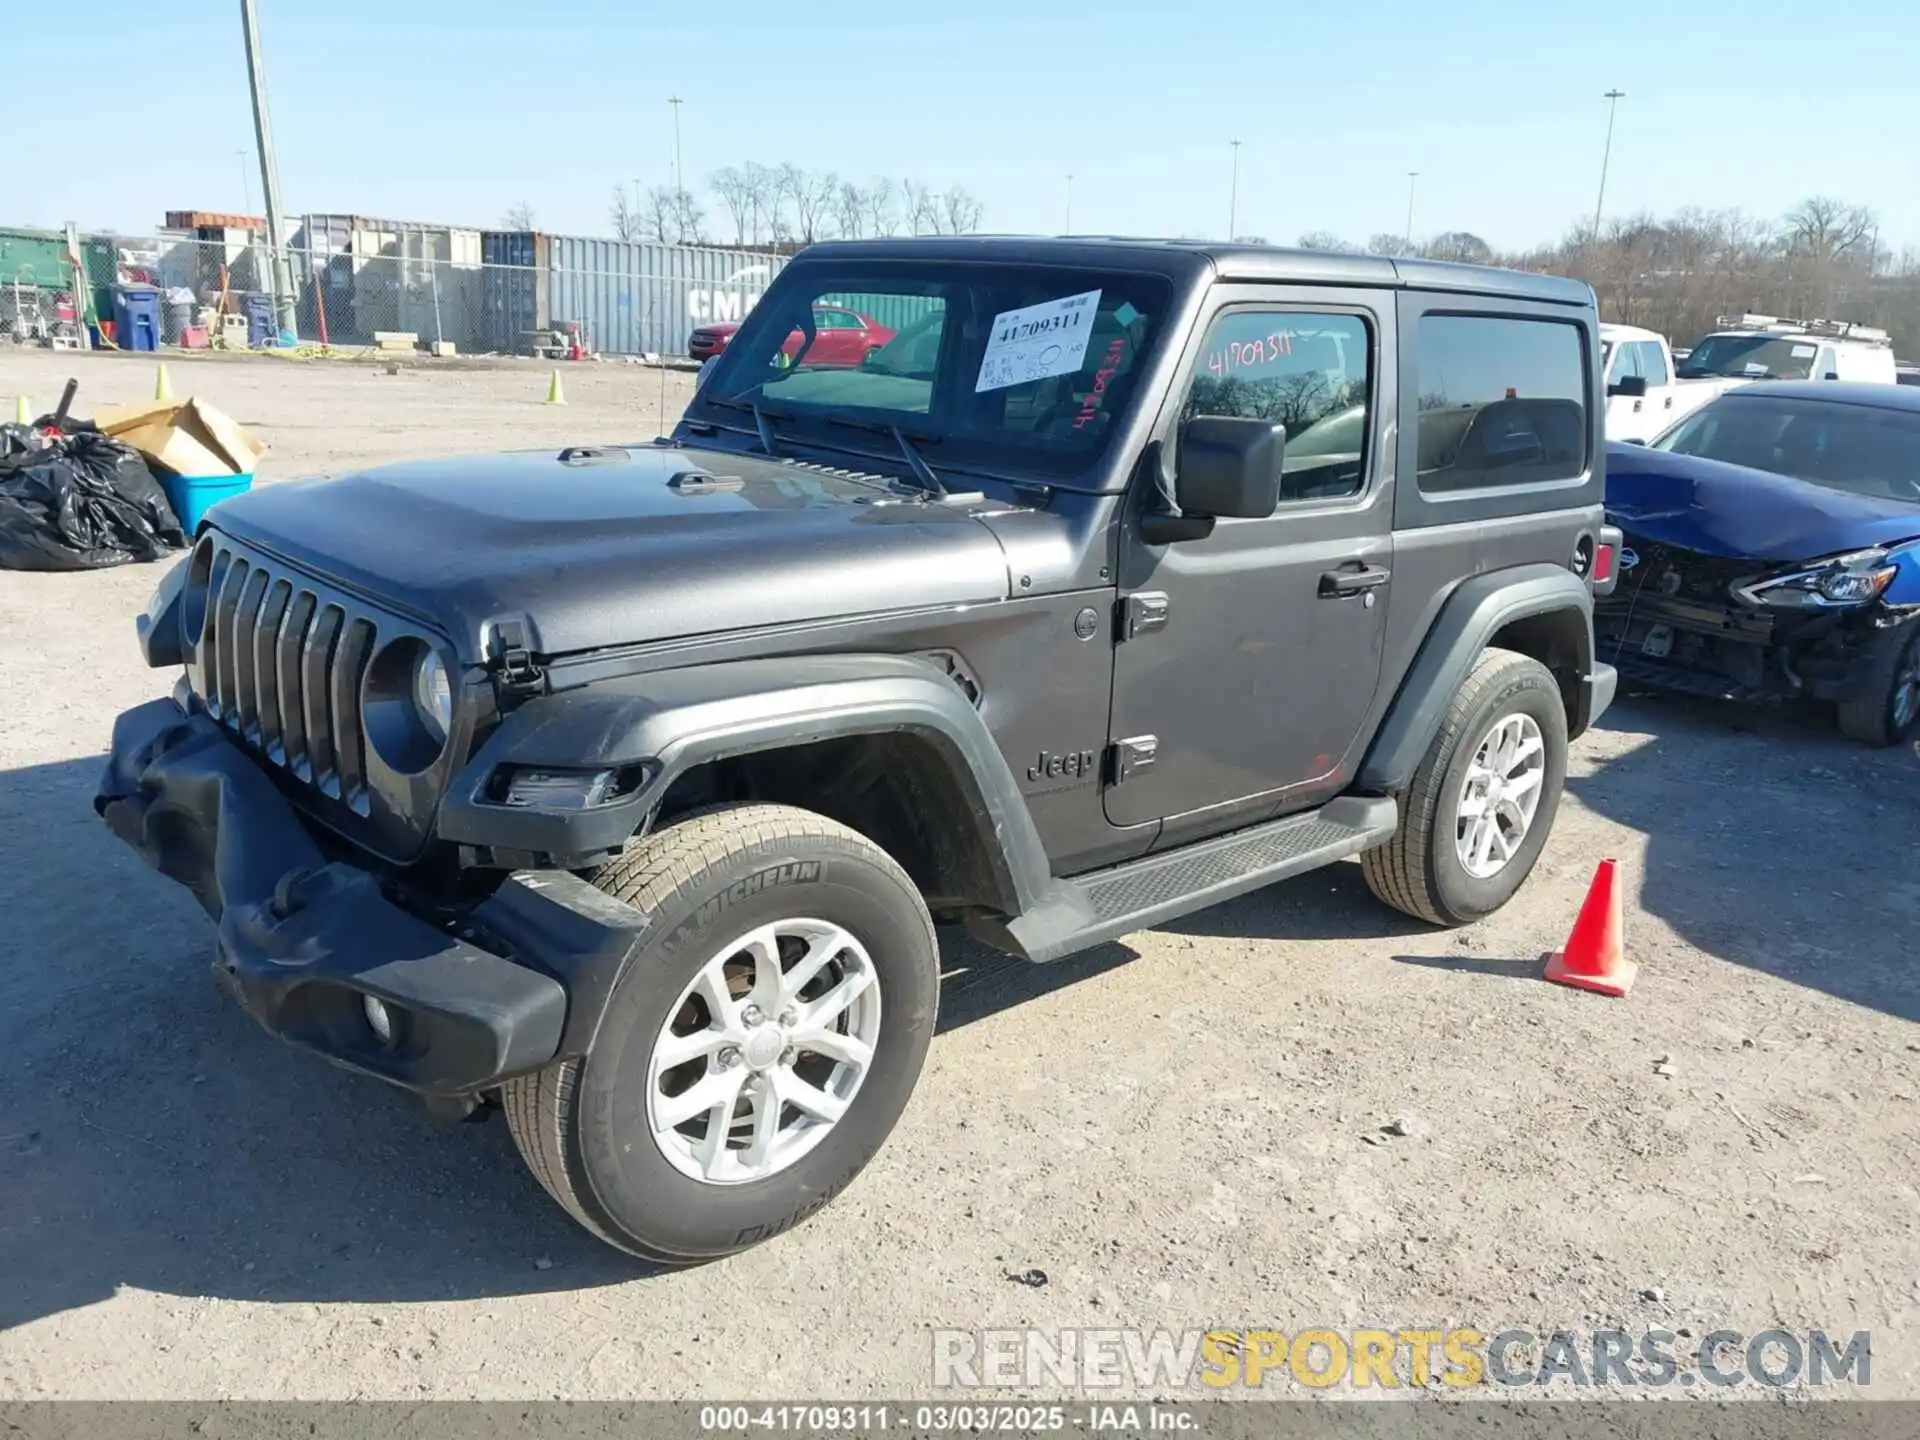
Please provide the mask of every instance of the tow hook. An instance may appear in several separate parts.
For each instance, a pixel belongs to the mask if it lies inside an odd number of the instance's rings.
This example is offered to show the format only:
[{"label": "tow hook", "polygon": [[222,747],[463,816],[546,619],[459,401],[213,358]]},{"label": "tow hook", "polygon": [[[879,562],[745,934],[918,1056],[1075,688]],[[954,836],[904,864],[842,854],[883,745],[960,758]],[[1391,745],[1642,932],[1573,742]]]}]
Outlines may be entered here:
[{"label": "tow hook", "polygon": [[307,900],[305,886],[317,873],[304,867],[285,872],[277,881],[268,909],[274,920],[285,921],[306,907]]}]

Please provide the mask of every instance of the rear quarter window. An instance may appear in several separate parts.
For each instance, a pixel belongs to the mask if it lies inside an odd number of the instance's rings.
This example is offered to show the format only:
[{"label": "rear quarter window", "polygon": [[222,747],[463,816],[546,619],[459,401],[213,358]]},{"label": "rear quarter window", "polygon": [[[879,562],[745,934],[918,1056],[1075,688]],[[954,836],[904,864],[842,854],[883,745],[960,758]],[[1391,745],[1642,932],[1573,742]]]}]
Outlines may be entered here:
[{"label": "rear quarter window", "polygon": [[1583,338],[1578,325],[1547,319],[1428,313],[1417,326],[1415,370],[1418,384],[1417,477],[1421,493],[1439,495],[1504,487],[1546,484],[1580,477],[1588,469],[1589,432]]}]

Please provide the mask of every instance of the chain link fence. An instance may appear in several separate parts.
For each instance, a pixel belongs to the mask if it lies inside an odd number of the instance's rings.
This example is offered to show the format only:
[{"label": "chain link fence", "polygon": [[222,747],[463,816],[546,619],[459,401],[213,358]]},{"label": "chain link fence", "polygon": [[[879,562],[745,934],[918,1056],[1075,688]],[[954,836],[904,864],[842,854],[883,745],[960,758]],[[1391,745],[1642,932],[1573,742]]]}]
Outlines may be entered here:
[{"label": "chain link fence", "polygon": [[[30,232],[0,231],[0,338],[45,342],[52,334],[107,348],[293,349],[345,353],[391,349],[466,355],[684,357],[695,327],[742,319],[785,258],[768,253],[426,227],[342,228],[312,220],[296,230],[293,245],[279,253],[242,231],[232,239],[166,232],[145,236],[80,234],[76,253],[62,235],[40,235],[41,250],[7,271],[5,238]],[[73,284],[75,254],[85,281]]]}]

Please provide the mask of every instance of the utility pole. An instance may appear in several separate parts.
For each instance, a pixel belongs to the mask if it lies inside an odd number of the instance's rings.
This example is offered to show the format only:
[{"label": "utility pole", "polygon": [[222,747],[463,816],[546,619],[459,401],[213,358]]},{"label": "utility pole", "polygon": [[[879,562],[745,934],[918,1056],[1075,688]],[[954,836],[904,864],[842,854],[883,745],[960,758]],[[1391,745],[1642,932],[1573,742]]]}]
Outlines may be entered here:
[{"label": "utility pole", "polygon": [[240,0],[258,153],[262,177],[271,260],[271,286],[276,299],[277,327],[281,333],[295,333],[297,328],[296,296],[286,232],[282,213],[277,166],[273,152],[258,27],[254,0]]},{"label": "utility pole", "polygon": [[681,150],[680,106],[684,103],[681,96],[669,96],[668,103],[672,107],[674,132],[674,186],[677,197],[684,189]]},{"label": "utility pole", "polygon": [[1069,172],[1066,176],[1066,216],[1064,233],[1071,234],[1072,228],[1073,182],[1075,177]]},{"label": "utility pole", "polygon": [[1230,217],[1227,238],[1228,244],[1233,242],[1237,232],[1237,182],[1240,151],[1242,143],[1238,138],[1230,141],[1232,149],[1232,176],[1230,192]]},{"label": "utility pole", "polygon": [[1616,88],[1608,91],[1602,96],[1609,101],[1609,116],[1596,207],[1593,230],[1594,244],[1598,244],[1614,123],[1618,100],[1626,93]]},{"label": "utility pole", "polygon": [[1415,190],[1419,174],[1418,170],[1408,172],[1409,186],[1407,216],[1404,248],[1406,252],[1411,253],[1413,246],[1413,239],[1415,196]]}]

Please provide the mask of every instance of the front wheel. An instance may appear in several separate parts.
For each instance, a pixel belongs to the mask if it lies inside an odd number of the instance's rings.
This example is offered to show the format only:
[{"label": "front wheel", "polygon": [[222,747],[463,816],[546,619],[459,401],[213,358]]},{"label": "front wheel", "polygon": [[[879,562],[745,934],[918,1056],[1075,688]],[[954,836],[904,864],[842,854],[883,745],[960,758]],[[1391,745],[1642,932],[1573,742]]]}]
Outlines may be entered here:
[{"label": "front wheel", "polygon": [[1390,843],[1363,854],[1363,873],[1373,895],[1395,908],[1436,925],[1458,926],[1475,922],[1503,906],[1532,872],[1551,829],[1564,783],[1568,740],[1564,701],[1554,676],[1535,659],[1510,651],[1490,648],[1481,654],[1453,699],[1408,789],[1397,796],[1401,826]]},{"label": "front wheel", "polygon": [[581,1225],[620,1249],[657,1263],[690,1264],[730,1254],[790,1229],[829,1201],[864,1168],[897,1123],[924,1063],[938,1010],[938,959],[931,919],[911,879],[882,851],[857,833],[810,812],[781,806],[746,804],[696,815],[639,841],[595,879],[601,889],[653,917],[649,935],[616,988],[588,1056],[507,1083],[502,1104],[520,1153],[546,1189]]},{"label": "front wheel", "polygon": [[1900,744],[1920,731],[1920,622],[1908,621],[1877,636],[1875,651],[1859,693],[1841,704],[1838,716],[1840,728],[1849,739],[1876,747]]}]

